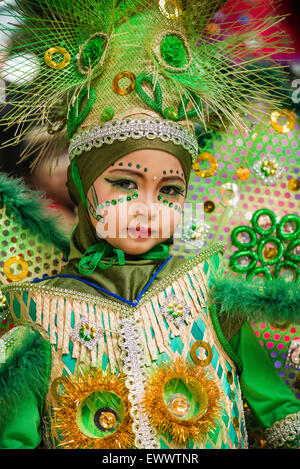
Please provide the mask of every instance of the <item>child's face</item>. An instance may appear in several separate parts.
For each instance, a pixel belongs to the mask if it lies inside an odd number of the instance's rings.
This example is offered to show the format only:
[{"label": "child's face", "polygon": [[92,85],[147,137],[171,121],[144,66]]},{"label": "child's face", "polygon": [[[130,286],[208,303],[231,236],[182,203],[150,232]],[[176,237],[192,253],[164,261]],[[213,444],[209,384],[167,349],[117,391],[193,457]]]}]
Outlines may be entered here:
[{"label": "child's face", "polygon": [[87,197],[90,216],[99,238],[105,238],[113,247],[123,250],[126,254],[139,255],[145,253],[156,245],[170,238],[173,234],[180,219],[186,193],[186,182],[181,164],[177,158],[170,154],[159,150],[138,150],[127,155],[116,162],[100,175],[89,189]]}]

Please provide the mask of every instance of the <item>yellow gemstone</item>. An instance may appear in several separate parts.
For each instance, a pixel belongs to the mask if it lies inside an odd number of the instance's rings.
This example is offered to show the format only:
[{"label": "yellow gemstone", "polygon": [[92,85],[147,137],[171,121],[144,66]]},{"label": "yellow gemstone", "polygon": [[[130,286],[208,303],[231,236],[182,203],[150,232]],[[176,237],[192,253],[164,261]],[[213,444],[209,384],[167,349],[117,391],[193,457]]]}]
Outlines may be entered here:
[{"label": "yellow gemstone", "polygon": [[180,305],[178,305],[178,309],[181,310],[183,309],[183,307],[180,303]]},{"label": "yellow gemstone", "polygon": [[169,309],[173,308],[173,303],[169,303],[168,306]]},{"label": "yellow gemstone", "polygon": [[173,306],[177,306],[178,304],[178,302],[174,301],[173,304]]},{"label": "yellow gemstone", "polygon": [[271,260],[275,258],[278,252],[276,248],[268,247],[266,247],[263,252],[263,254],[266,259]]},{"label": "yellow gemstone", "polygon": [[117,420],[116,416],[111,412],[106,412],[102,413],[99,419],[100,426],[107,430],[111,430],[112,429],[116,426]]}]

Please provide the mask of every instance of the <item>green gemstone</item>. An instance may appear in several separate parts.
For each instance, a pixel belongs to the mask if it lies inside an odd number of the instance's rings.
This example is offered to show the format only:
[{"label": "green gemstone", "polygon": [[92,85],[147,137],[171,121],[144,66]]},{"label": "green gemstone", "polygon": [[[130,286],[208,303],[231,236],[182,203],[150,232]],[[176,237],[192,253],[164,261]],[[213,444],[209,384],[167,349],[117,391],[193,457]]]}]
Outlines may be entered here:
[{"label": "green gemstone", "polygon": [[102,209],[104,208],[104,204],[101,203],[100,206],[101,210]]},{"label": "green gemstone", "polygon": [[109,107],[105,108],[101,116],[101,120],[105,122],[108,121],[110,121],[114,116],[114,109],[112,107]]},{"label": "green gemstone", "polygon": [[172,120],[176,120],[178,116],[177,112],[176,111],[173,107],[167,107],[164,112],[165,117],[168,119]]},{"label": "green gemstone", "polygon": [[192,225],[191,228],[194,232],[195,231],[197,227],[195,226],[197,225]]},{"label": "green gemstone", "polygon": [[106,204],[105,205],[108,207],[110,204],[110,202],[108,201],[104,203]]},{"label": "green gemstone", "polygon": [[172,317],[177,318],[178,316],[178,314],[174,312],[172,315]]},{"label": "green gemstone", "polygon": [[162,195],[158,195],[158,199],[159,201],[162,200]]},{"label": "green gemstone", "polygon": [[168,309],[168,313],[171,314],[175,311],[172,309]]},{"label": "green gemstone", "polygon": [[116,205],[117,203],[117,201],[115,199],[111,201],[112,206],[113,205]]},{"label": "green gemstone", "polygon": [[169,203],[167,199],[165,199],[164,201],[163,199],[163,204],[166,205]]},{"label": "green gemstone", "polygon": [[172,208],[173,207],[173,203],[171,203],[173,202],[169,203],[169,207]]},{"label": "green gemstone", "polygon": [[122,202],[123,204],[124,200],[123,198],[119,198],[118,200],[121,204]]},{"label": "green gemstone", "polygon": [[133,193],[132,198],[137,198],[138,196],[138,194],[137,193]]},{"label": "green gemstone", "polygon": [[127,196],[127,201],[131,201],[132,199],[132,197],[131,196]]}]

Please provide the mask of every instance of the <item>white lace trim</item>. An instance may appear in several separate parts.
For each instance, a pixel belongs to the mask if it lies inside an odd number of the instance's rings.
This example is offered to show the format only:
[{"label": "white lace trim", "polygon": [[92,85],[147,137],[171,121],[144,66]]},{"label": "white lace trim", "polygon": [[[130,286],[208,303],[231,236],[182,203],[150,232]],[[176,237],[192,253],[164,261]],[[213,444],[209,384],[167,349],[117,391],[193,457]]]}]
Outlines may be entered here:
[{"label": "white lace trim", "polygon": [[181,146],[188,151],[191,155],[193,163],[195,162],[198,154],[198,145],[196,137],[193,133],[179,124],[169,120],[151,119],[151,120],[142,118],[138,119],[133,119],[129,118],[124,120],[116,120],[110,121],[101,126],[97,126],[90,129],[84,130],[79,134],[73,137],[70,143],[69,150],[70,160],[84,152],[88,152],[93,148],[100,148],[105,144],[111,144],[117,141],[125,141],[128,139],[137,139],[146,138],[150,140],[159,139],[164,142],[170,141],[176,145]]}]

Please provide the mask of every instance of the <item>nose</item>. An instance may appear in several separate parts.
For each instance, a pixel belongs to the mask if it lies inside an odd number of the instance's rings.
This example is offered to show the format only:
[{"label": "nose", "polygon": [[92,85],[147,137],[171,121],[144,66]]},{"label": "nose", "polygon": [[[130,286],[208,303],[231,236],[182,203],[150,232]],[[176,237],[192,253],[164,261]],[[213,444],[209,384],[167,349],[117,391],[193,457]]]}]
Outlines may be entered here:
[{"label": "nose", "polygon": [[157,206],[159,202],[155,198],[154,192],[149,190],[147,191],[142,191],[139,193],[138,200],[136,200],[131,204],[130,209],[130,214],[134,216],[135,218],[139,218],[150,223],[152,221],[157,218],[159,209]]}]

